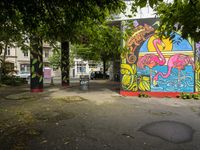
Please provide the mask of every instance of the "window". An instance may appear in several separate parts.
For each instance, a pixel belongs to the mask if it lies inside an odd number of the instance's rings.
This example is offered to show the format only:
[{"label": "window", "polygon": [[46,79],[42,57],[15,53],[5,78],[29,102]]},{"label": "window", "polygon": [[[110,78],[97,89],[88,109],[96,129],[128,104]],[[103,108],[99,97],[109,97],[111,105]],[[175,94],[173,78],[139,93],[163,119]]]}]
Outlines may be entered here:
[{"label": "window", "polygon": [[97,68],[97,64],[89,64],[89,68]]},{"label": "window", "polygon": [[45,56],[45,58],[48,58],[49,56],[49,50],[45,50],[45,54],[44,52]]},{"label": "window", "polygon": [[9,56],[10,56],[10,47],[7,47],[6,55]]},{"label": "window", "polygon": [[28,57],[28,52],[26,51],[22,52],[24,53],[24,57]]},{"label": "window", "polygon": [[77,73],[86,73],[86,64],[77,64]]},{"label": "window", "polygon": [[28,64],[21,64],[20,67],[20,71],[23,73],[28,72],[29,74],[30,70],[30,65]]}]

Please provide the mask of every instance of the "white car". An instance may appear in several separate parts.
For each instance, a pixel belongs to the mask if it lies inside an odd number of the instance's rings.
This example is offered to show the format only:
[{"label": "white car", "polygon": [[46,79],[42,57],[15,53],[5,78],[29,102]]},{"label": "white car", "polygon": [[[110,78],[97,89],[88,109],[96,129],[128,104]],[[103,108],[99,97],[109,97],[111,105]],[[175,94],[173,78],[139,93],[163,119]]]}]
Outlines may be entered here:
[{"label": "white car", "polygon": [[26,79],[28,80],[30,77],[30,72],[21,72],[16,75],[16,76],[21,78]]}]

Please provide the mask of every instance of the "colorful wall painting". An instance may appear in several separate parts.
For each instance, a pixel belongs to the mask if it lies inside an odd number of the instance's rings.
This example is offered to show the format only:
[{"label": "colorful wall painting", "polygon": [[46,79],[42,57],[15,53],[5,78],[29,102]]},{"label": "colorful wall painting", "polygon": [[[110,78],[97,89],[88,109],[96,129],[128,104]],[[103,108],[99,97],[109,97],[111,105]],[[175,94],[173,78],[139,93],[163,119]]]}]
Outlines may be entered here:
[{"label": "colorful wall painting", "polygon": [[195,56],[192,45],[187,39],[183,39],[178,33],[172,33],[174,36],[173,40],[164,37],[160,39],[156,34],[159,23],[158,19],[149,19],[138,19],[133,21],[133,29],[131,35],[126,42],[126,46],[128,47],[129,51],[126,55],[122,55],[121,74],[121,80],[122,90],[126,91],[130,91],[134,92],[139,91],[164,92],[194,92],[200,89],[197,81],[197,86],[195,81],[199,80],[199,72],[197,70],[199,63],[194,63],[194,58]]},{"label": "colorful wall painting", "polygon": [[196,54],[195,59],[196,57],[195,66],[195,78],[196,76],[195,81],[196,85],[195,88],[196,92],[200,92],[200,42],[195,44]]}]

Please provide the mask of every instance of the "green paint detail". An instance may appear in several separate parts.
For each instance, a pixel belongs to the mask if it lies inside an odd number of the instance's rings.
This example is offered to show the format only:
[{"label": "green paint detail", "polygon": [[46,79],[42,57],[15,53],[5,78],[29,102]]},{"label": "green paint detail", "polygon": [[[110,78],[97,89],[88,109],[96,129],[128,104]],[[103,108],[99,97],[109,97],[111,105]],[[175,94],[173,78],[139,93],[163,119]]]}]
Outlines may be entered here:
[{"label": "green paint detail", "polygon": [[39,68],[42,68],[43,63],[42,62],[39,64]]},{"label": "green paint detail", "polygon": [[35,78],[36,76],[35,72],[34,74],[32,74],[31,78]]},{"label": "green paint detail", "polygon": [[35,68],[36,67],[32,66],[31,71],[32,73],[35,72]]},{"label": "green paint detail", "polygon": [[33,65],[37,63],[38,60],[35,58],[32,63]]},{"label": "green paint detail", "polygon": [[40,76],[39,81],[40,82],[42,82],[43,78],[44,77]]},{"label": "green paint detail", "polygon": [[31,53],[30,56],[31,60],[33,57],[33,55]]}]

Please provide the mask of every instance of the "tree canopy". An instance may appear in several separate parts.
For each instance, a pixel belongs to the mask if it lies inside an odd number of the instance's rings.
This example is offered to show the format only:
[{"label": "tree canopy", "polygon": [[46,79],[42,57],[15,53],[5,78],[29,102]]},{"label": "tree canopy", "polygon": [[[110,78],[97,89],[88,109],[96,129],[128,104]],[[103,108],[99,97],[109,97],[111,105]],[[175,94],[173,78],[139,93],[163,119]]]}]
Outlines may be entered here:
[{"label": "tree canopy", "polygon": [[133,2],[132,8],[133,12],[136,12],[138,6],[140,7],[144,7],[148,4],[154,9],[157,14],[159,18],[161,23],[159,28],[160,34],[170,36],[171,31],[177,31],[179,30],[182,34],[183,37],[190,37],[196,41],[200,41],[200,10],[199,12],[200,6],[200,1],[198,0],[172,0],[168,1],[164,0],[137,0]]},{"label": "tree canopy", "polygon": [[78,56],[86,60],[90,60],[103,61],[114,59],[115,57],[121,53],[120,41],[122,37],[121,34],[120,28],[115,26],[110,25],[106,23],[102,24],[94,24],[89,27],[91,28],[86,28],[84,29],[82,34],[86,40],[82,45],[77,46],[76,52],[77,56]]},{"label": "tree canopy", "polygon": [[68,40],[74,38],[77,32],[77,28],[81,29],[80,28],[81,24],[86,23],[88,19],[89,19],[96,23],[101,21],[105,19],[108,14],[122,11],[125,7],[123,0],[85,0],[83,1],[77,0],[30,0],[32,1],[27,0],[2,0],[0,4],[0,29],[4,23],[9,20],[12,24],[17,24],[16,19],[15,21],[16,16],[20,17],[18,21],[22,21],[21,22],[23,26],[23,30],[27,32],[26,34],[33,33],[46,38],[47,39],[52,38],[57,40],[60,38]]}]

